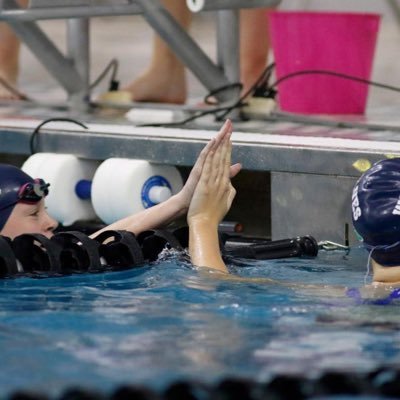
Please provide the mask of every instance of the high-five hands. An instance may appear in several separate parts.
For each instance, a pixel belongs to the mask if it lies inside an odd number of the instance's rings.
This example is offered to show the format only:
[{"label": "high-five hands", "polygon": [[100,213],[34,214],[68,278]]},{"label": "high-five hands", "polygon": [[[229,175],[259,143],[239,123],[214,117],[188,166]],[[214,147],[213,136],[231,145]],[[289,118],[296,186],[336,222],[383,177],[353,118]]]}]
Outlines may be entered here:
[{"label": "high-five hands", "polygon": [[[214,226],[218,225],[230,208],[236,192],[232,185],[230,180],[231,162],[231,155],[232,147],[230,138],[232,133],[232,124],[228,119],[223,126],[216,140],[211,141],[206,153],[201,172],[197,185],[193,194],[188,213],[188,219],[203,219]],[[234,172],[235,176],[240,170],[240,164],[235,164]],[[223,131],[223,136],[220,135]]]},{"label": "high-five hands", "polygon": [[[200,154],[196,162],[193,167],[189,176],[184,186],[179,194],[182,203],[188,210],[194,192],[198,183],[203,169],[204,163],[208,155],[212,148],[218,148],[226,136],[229,135],[230,136],[232,132],[232,123],[227,120],[218,133],[205,147]],[[229,175],[231,178],[237,175],[241,168],[241,164],[235,164],[229,167]]]},{"label": "high-five hands", "polygon": [[202,157],[202,169],[198,165],[199,177],[193,193],[188,212],[187,218],[189,226],[189,250],[193,265],[204,266],[226,272],[227,270],[220,254],[218,232],[218,225],[230,208],[236,192],[231,183],[230,178],[238,173],[241,168],[240,164],[231,165],[231,156],[232,146],[231,142],[232,126],[231,122],[227,120],[218,134],[203,151]]}]

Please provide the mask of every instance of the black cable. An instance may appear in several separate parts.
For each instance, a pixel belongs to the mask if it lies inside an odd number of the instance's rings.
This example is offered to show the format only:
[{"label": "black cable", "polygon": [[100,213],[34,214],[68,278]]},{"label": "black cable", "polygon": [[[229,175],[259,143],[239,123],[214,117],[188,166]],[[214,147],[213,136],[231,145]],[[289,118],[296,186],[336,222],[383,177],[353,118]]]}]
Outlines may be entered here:
[{"label": "black cable", "polygon": [[89,129],[86,125],[76,120],[68,118],[49,118],[40,123],[35,129],[32,133],[31,137],[30,138],[30,148],[31,154],[35,154],[36,152],[36,145],[35,141],[37,137],[40,132],[40,129],[46,124],[50,122],[60,122],[58,121],[65,122],[69,122],[74,123],[84,128],[85,129]]},{"label": "black cable", "polygon": [[[140,127],[159,127],[182,126],[190,122],[206,115],[212,114],[216,114],[220,112],[224,113],[220,115],[216,115],[216,120],[219,121],[221,120],[234,109],[241,107],[245,105],[243,102],[249,95],[253,93],[263,84],[267,85],[275,65],[274,62],[266,67],[251,87],[233,104],[229,106],[219,107],[213,109],[200,112],[199,113],[180,121],[168,123],[153,123],[137,125]],[[228,88],[238,86],[242,87],[242,83],[231,83],[233,84],[226,85],[220,88],[214,90],[207,94],[204,98],[204,103],[210,104],[208,99],[217,93]]]},{"label": "black cable", "polygon": [[[393,86],[376,82],[346,74],[327,70],[301,70],[286,75],[280,78],[270,85],[268,83],[275,67],[275,62],[267,66],[254,83],[235,103],[230,106],[216,108],[212,110],[201,112],[182,121],[171,123],[150,124],[140,125],[141,126],[181,126],[205,115],[212,114],[216,114],[216,120],[219,121],[225,118],[233,109],[241,107],[245,105],[244,100],[249,96],[258,92],[263,97],[274,99],[278,91],[277,86],[284,81],[301,75],[314,74],[328,75],[350,80],[361,83],[393,91],[400,92],[400,88]],[[220,91],[218,89],[211,92],[205,96],[204,103],[209,104],[208,98]],[[236,84],[232,84],[220,89],[228,88]],[[217,114],[222,111],[224,112],[219,115]]]},{"label": "black cable", "polygon": [[[245,105],[244,100],[249,96],[255,93],[259,87],[268,87],[268,83],[273,70],[275,67],[275,62],[266,67],[257,79],[245,93],[230,107],[222,114],[217,117],[217,121],[223,120],[233,109],[241,107]],[[275,94],[273,90],[273,98]]]},{"label": "black cable", "polygon": [[117,59],[112,59],[109,63],[100,74],[94,81],[94,82],[89,85],[89,89],[91,90],[101,83],[100,82],[104,79],[104,78],[108,72],[112,69],[112,72],[110,82],[110,86],[109,90],[118,90],[119,83],[116,79],[117,74],[119,65]]},{"label": "black cable", "polygon": [[244,95],[241,97],[245,98],[257,91],[257,89],[262,88],[269,88],[268,83],[270,78],[272,74],[272,72],[275,67],[275,63],[271,63],[266,67],[257,79]]},{"label": "black cable", "polygon": [[286,75],[280,78],[268,88],[272,89],[276,88],[279,84],[288,79],[290,79],[300,75],[315,74],[328,75],[350,80],[365,84],[382,88],[393,91],[400,92],[400,88],[393,86],[376,82],[346,74],[328,70],[301,70]]},{"label": "black cable", "polygon": [[199,114],[193,115],[181,121],[166,123],[156,123],[140,124],[136,126],[138,127],[165,127],[178,126],[182,126],[190,122],[206,115],[213,114],[220,111],[224,111],[229,107],[222,107],[218,108],[215,108],[211,110],[207,110],[197,113]]},{"label": "black cable", "polygon": [[215,97],[217,94],[226,90],[231,89],[237,87],[241,90],[243,86],[241,83],[232,83],[225,85],[211,91],[204,97],[203,102],[206,104],[211,105],[215,105],[215,103],[211,101],[210,100],[211,97]]},{"label": "black cable", "polygon": [[[312,74],[321,74],[335,76],[341,78],[350,80],[369,85],[374,86],[393,91],[400,92],[400,88],[393,86],[369,80],[338,72],[326,70],[305,70],[297,71],[279,78],[276,82],[271,85],[268,84],[273,70],[275,67],[275,62],[267,66],[256,81],[232,106],[226,108],[226,112],[218,117],[220,119],[224,118],[226,114],[233,110],[233,109],[244,105],[243,100],[251,95],[257,93],[258,90],[263,97],[275,98],[277,91],[277,86],[284,81],[301,75]],[[218,109],[215,111],[218,112],[222,110]]]}]

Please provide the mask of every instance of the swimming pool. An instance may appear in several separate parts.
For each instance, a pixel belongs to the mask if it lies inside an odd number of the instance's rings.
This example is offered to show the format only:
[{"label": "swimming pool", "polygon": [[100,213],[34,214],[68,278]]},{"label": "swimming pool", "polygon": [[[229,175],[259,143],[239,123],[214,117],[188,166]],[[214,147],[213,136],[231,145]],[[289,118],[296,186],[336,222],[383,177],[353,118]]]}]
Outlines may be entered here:
[{"label": "swimming pool", "polygon": [[[313,378],[326,371],[370,372],[383,365],[397,367],[400,363],[400,319],[396,302],[386,306],[362,304],[323,287],[311,291],[302,285],[292,287],[258,281],[224,279],[211,273],[196,271],[172,254],[153,264],[125,271],[74,275],[41,279],[25,278],[0,280],[0,343],[2,366],[0,370],[0,395],[7,395],[21,388],[57,396],[68,387],[79,385],[108,393],[123,383],[142,384],[159,391],[180,379],[203,381],[212,384],[228,376],[242,377],[264,382],[279,374],[298,374]],[[348,255],[342,251],[321,252],[316,259],[288,259],[268,261],[236,260],[230,267],[235,276],[250,278],[260,277],[307,284],[363,286],[367,260],[366,254],[356,247]]]}]

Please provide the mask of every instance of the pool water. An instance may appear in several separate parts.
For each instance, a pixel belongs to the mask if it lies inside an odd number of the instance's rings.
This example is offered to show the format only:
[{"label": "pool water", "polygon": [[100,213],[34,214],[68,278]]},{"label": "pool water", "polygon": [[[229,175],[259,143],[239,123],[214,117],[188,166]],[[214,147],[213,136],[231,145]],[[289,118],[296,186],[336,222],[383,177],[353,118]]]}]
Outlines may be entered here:
[{"label": "pool water", "polygon": [[[397,301],[387,305],[363,304],[345,296],[340,286],[363,287],[367,261],[366,254],[360,249],[353,249],[348,255],[344,251],[321,252],[316,259],[291,259],[267,261],[233,260],[230,267],[234,279],[195,269],[175,255],[168,255],[153,264],[129,270],[94,274],[77,274],[63,277],[6,279],[0,281],[0,347],[1,351],[0,392],[5,395],[22,388],[57,395],[68,387],[77,385],[108,391],[124,383],[141,384],[160,390],[178,379],[194,379],[212,383],[227,376],[238,376],[264,382],[278,374],[302,374],[312,377],[328,370],[369,372],[382,365],[400,366],[400,315]],[[273,278],[281,283],[266,282],[266,278]],[[298,283],[289,286],[285,282]]]}]

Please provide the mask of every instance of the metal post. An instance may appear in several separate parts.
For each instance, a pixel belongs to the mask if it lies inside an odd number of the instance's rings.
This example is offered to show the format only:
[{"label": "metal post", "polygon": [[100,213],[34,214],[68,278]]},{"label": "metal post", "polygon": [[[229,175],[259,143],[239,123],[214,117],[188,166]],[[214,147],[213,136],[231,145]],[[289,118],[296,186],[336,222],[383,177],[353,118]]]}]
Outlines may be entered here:
[{"label": "metal post", "polygon": [[[240,83],[240,74],[239,33],[240,26],[239,23],[239,10],[222,10],[217,12],[217,17],[218,21],[217,26],[217,59],[219,65],[223,70],[230,83]],[[230,100],[234,101],[239,99],[240,93],[239,87],[235,87],[235,96]],[[239,110],[234,110],[231,114],[232,118],[238,117]]]},{"label": "metal post", "polygon": [[[77,18],[101,16],[136,14],[140,14],[141,12],[140,7],[135,4],[115,4],[111,3],[107,5],[75,6],[71,5],[59,6],[37,7],[22,10],[13,6],[7,8],[5,4],[0,10],[0,20],[8,20],[13,19],[23,21],[30,21],[50,19],[56,19]],[[8,2],[14,0],[2,0]]]},{"label": "metal post", "polygon": [[88,107],[90,94],[89,83],[90,60],[89,59],[89,45],[90,41],[89,34],[89,18],[82,18],[78,19],[74,18],[67,20],[67,53],[72,62],[72,63],[82,80],[82,86],[80,91],[72,93],[70,93],[69,101],[72,109],[86,111]]},{"label": "metal post", "polygon": [[225,9],[230,9],[255,8],[274,7],[278,5],[282,0],[186,0],[186,3],[189,9],[193,12],[207,11]]}]

